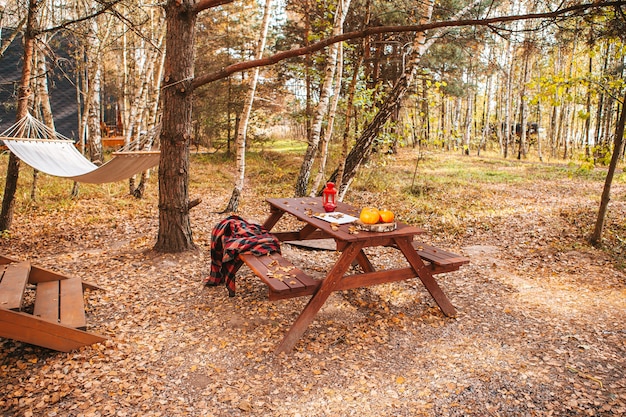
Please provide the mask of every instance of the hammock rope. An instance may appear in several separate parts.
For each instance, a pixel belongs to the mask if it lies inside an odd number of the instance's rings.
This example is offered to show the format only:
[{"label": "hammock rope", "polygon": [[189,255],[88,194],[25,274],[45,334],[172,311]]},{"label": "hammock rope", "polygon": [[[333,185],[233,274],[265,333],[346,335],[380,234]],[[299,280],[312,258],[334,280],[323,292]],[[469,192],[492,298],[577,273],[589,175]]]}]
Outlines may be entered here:
[{"label": "hammock rope", "polygon": [[130,144],[120,152],[114,152],[111,160],[100,166],[94,164],[82,155],[74,145],[73,141],[53,130],[29,114],[0,134],[0,140],[21,160],[32,167],[47,174],[86,183],[103,183],[120,181],[151,168],[159,163],[160,151],[144,151],[128,150],[131,146],[137,149],[137,144]]}]

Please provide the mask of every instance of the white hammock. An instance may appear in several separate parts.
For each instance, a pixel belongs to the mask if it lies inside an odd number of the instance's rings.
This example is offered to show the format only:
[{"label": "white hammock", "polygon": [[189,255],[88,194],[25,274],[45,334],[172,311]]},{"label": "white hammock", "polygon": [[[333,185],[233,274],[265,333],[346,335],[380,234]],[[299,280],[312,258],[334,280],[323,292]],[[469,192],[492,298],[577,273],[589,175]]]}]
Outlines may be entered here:
[{"label": "white hammock", "polygon": [[83,156],[74,145],[73,141],[52,130],[29,114],[27,115],[0,135],[0,139],[18,158],[37,170],[53,176],[62,177],[85,183],[103,183],[120,181],[151,168],[159,163],[160,151],[143,151],[115,152],[111,160],[100,166],[95,165]]}]

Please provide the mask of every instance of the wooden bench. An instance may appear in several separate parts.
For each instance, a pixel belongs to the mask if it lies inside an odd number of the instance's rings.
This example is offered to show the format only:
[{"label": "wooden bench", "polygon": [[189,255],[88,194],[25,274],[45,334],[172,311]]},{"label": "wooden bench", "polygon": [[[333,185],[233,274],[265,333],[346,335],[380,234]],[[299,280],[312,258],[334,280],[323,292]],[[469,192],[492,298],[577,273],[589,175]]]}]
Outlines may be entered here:
[{"label": "wooden bench", "polygon": [[269,254],[259,256],[249,253],[239,254],[240,259],[268,286],[269,296],[269,300],[277,300],[303,296],[306,295],[312,295],[320,284],[321,281],[316,280],[295,266],[280,254],[275,252]]},{"label": "wooden bench", "polygon": [[[66,352],[84,346],[102,342],[105,338],[97,334],[84,331],[86,324],[83,289],[87,288],[94,289],[99,287],[84,282],[78,278],[72,278],[32,265],[28,262],[20,262],[0,255],[0,336],[60,351]],[[30,286],[36,288],[32,314],[25,312],[25,292]]]},{"label": "wooden bench", "polygon": [[[294,265],[280,254],[276,252],[259,256],[249,253],[245,254],[239,254],[239,258],[268,286],[268,295],[270,300],[277,300],[298,297],[313,294],[322,281],[315,279]],[[469,258],[417,241],[413,241],[413,245],[420,257],[427,262],[432,274],[439,274],[458,270],[461,266],[470,263]]]},{"label": "wooden bench", "polygon": [[432,274],[439,274],[458,270],[461,266],[469,263],[470,259],[454,253],[443,250],[433,246],[431,246],[419,241],[413,241],[412,244],[421,258],[429,263]]}]

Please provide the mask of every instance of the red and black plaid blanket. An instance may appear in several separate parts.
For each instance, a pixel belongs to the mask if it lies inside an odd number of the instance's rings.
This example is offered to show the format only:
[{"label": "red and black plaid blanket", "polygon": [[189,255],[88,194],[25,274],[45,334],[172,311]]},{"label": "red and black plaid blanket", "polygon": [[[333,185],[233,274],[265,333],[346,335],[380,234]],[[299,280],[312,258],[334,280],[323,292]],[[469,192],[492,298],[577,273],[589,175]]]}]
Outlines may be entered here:
[{"label": "red and black plaid blanket", "polygon": [[210,251],[211,259],[210,275],[203,280],[203,285],[213,286],[225,283],[231,297],[235,296],[235,275],[242,264],[237,255],[241,253],[251,253],[257,255],[263,255],[274,252],[280,253],[280,242],[260,225],[250,223],[238,216],[233,215],[221,221],[214,227],[211,237],[211,247]]}]

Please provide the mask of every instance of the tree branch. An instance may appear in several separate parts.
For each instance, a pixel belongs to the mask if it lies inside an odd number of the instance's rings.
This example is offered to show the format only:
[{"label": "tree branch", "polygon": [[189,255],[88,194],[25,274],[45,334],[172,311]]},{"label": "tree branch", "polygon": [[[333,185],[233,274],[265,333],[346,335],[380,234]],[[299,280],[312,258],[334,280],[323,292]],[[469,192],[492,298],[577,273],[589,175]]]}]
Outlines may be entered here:
[{"label": "tree branch", "polygon": [[[472,19],[438,22],[433,22],[421,25],[397,26],[383,26],[367,28],[360,31],[351,32],[331,37],[304,47],[297,48],[275,54],[266,58],[247,61],[226,66],[222,70],[195,77],[191,85],[194,89],[214,81],[225,78],[234,73],[241,72],[253,68],[272,65],[283,60],[316,52],[332,44],[350,40],[359,39],[378,34],[389,33],[416,32],[448,27],[481,26],[492,26],[497,23],[502,23],[521,20],[552,19],[570,14],[574,15],[592,9],[610,7],[619,7],[626,6],[626,0],[611,1],[580,4],[549,12],[478,19]],[[217,3],[229,0],[204,0],[199,3]]]},{"label": "tree branch", "polygon": [[114,0],[110,2],[104,1],[98,1],[103,7],[91,14],[73,20],[67,21],[57,26],[44,29],[39,31],[39,33],[54,32],[59,30],[64,29],[70,26],[83,21],[89,20],[106,12],[111,9],[117,4],[123,0]]},{"label": "tree branch", "polygon": [[228,4],[234,2],[234,0],[200,0],[192,6],[191,10],[193,13],[197,13],[204,10],[215,7],[225,4]]}]

